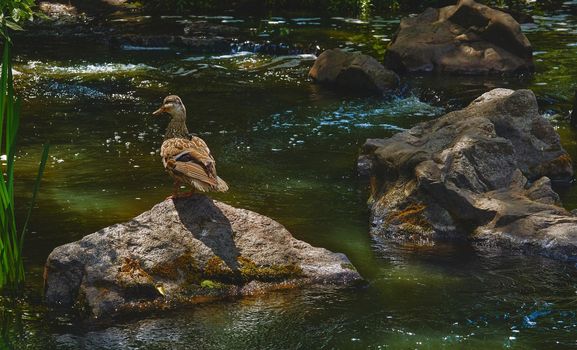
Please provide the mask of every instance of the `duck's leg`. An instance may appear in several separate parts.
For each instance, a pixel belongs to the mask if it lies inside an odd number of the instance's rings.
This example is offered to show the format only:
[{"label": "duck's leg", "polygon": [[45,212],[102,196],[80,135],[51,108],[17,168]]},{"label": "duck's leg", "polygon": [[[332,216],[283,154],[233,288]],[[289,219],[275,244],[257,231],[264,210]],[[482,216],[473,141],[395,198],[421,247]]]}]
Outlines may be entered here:
[{"label": "duck's leg", "polygon": [[174,183],[173,191],[171,195],[166,198],[166,200],[171,199],[179,198],[179,193],[178,193],[180,185],[179,181],[175,180]]},{"label": "duck's leg", "polygon": [[188,192],[184,193],[178,195],[178,198],[185,198],[190,197],[196,194],[196,191],[193,189]]}]

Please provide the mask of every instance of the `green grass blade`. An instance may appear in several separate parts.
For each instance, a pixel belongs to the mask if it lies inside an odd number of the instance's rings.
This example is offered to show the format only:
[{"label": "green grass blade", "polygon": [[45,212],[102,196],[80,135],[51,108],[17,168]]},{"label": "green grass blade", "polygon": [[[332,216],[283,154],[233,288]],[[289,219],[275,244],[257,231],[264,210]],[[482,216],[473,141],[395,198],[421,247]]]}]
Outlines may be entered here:
[{"label": "green grass blade", "polygon": [[37,196],[40,186],[41,180],[43,176],[46,165],[48,159],[49,149],[50,148],[49,144],[44,144],[43,150],[40,163],[33,190],[31,201],[29,206],[28,211],[21,234],[20,239],[20,255],[22,252],[23,244],[29,221],[34,206],[36,202]]},{"label": "green grass blade", "polygon": [[[22,256],[25,236],[27,232],[32,211],[36,203],[41,181],[48,159],[49,145],[45,143],[43,150],[27,213],[21,231],[16,226],[15,188],[15,164],[17,144],[17,136],[20,124],[20,100],[16,98],[13,81],[11,58],[11,43],[6,36],[4,45],[0,78],[0,154],[6,154],[7,158],[4,165],[0,165],[0,289],[7,286],[12,287],[18,287],[24,281],[25,273]],[[6,34],[6,20],[0,24],[0,33]]]},{"label": "green grass blade", "polygon": [[[10,58],[9,45],[5,44],[3,54],[1,75],[0,76],[0,155],[2,151],[7,152],[6,137],[4,137],[4,127],[6,116],[5,112],[7,99],[6,100],[7,90],[8,69]],[[3,175],[4,171],[2,171],[2,181],[0,181],[0,199],[2,202],[2,208],[6,208],[9,203],[9,193],[7,181]]]},{"label": "green grass blade", "polygon": [[7,90],[8,68],[10,60],[10,54],[9,45],[4,44],[4,47],[2,63],[2,68],[0,80],[0,135],[4,135],[3,130],[5,114]]}]

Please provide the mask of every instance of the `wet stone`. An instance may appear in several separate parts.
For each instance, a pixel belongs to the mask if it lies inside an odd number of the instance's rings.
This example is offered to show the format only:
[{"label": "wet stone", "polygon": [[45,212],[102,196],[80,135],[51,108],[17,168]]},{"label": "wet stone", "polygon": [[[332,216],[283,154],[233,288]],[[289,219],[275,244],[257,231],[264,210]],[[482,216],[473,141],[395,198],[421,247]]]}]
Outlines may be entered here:
[{"label": "wet stone", "polygon": [[380,141],[368,140],[363,150],[361,170],[371,169],[371,231],[373,235],[398,241],[432,245],[441,240],[471,240],[483,244],[509,246],[565,260],[577,259],[577,218],[562,207],[559,197],[551,187],[552,180],[559,182],[569,182],[573,175],[572,163],[569,156],[561,146],[559,137],[548,120],[539,115],[535,95],[528,90],[495,89],[482,95],[462,110],[452,112],[435,120],[419,124],[411,129]]},{"label": "wet stone", "polygon": [[218,36],[193,36],[171,35],[151,35],[129,34],[123,34],[112,38],[108,41],[113,48],[139,47],[150,48],[173,48],[184,49],[187,51],[195,53],[226,53],[230,52],[231,40]]},{"label": "wet stone", "polygon": [[374,58],[364,54],[347,52],[339,49],[331,49],[323,52],[316,60],[309,72],[309,76],[314,82],[322,84],[329,85],[355,93],[362,92],[366,92],[383,95],[395,90],[399,85],[399,77],[393,72],[387,69]]},{"label": "wet stone", "polygon": [[417,16],[403,18],[399,28],[385,54],[385,66],[397,72],[444,72],[464,74],[497,74],[533,70],[531,44],[521,30],[519,23],[509,14],[469,0],[459,0],[456,5],[436,9],[429,8]]},{"label": "wet stone", "polygon": [[89,235],[78,241],[55,248],[48,258],[45,267],[45,299],[51,306],[78,307],[97,317],[108,316],[188,305],[217,298],[258,294],[278,289],[299,288],[309,285],[327,285],[344,286],[359,283],[362,278],[345,255],[314,247],[293,237],[283,226],[271,219],[248,210],[238,209],[201,195],[164,201],[128,222],[111,226]]}]

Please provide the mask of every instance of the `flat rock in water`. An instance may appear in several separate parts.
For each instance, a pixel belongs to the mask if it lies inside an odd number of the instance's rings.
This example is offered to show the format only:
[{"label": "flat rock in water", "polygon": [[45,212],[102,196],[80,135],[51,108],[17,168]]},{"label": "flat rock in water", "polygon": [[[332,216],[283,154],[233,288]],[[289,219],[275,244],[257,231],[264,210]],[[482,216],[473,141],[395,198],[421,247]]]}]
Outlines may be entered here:
[{"label": "flat rock in water", "polygon": [[463,110],[451,112],[435,120],[419,124],[411,129],[384,140],[369,140],[360,159],[363,170],[371,173],[372,197],[370,201],[372,232],[375,236],[406,242],[425,244],[434,244],[437,240],[468,239],[484,244],[516,247],[558,258],[571,260],[577,258],[577,217],[563,208],[558,195],[551,188],[551,180],[568,183],[573,177],[572,161],[560,144],[560,138],[548,120],[539,115],[535,95],[528,90],[495,89],[479,97]]},{"label": "flat rock in water", "polygon": [[520,24],[507,13],[477,3],[472,0],[459,0],[456,5],[437,9],[429,8],[417,16],[402,19],[399,29],[385,54],[385,66],[398,72],[444,72],[468,74],[483,74],[528,71],[533,69],[531,44],[521,30]]},{"label": "flat rock in water", "polygon": [[318,83],[331,85],[357,93],[360,91],[382,94],[397,88],[399,84],[399,78],[394,72],[387,69],[373,57],[358,53],[352,53],[336,49],[325,50],[321,55],[319,55],[309,73],[309,77],[314,81]]},{"label": "flat rock in water", "polygon": [[201,195],[191,197],[164,201],[128,222],[111,226],[71,243],[55,248],[48,258],[45,267],[45,297],[49,305],[74,306],[87,310],[93,315],[99,317],[185,305],[223,297],[256,294],[278,289],[295,288],[310,284],[333,285],[349,285],[362,281],[361,277],[345,255],[314,247],[293,237],[283,226],[271,219],[248,210],[234,208]]},{"label": "flat rock in water", "polygon": [[184,26],[184,34],[188,36],[214,36],[216,35],[226,37],[237,35],[240,31],[238,27],[231,26],[222,24],[211,23],[207,21],[193,21]]},{"label": "flat rock in water", "polygon": [[166,47],[177,48],[196,53],[226,53],[230,52],[231,40],[220,36],[208,36],[196,35],[198,36],[168,35],[122,34],[111,38],[109,42],[112,47],[119,48],[133,47],[154,48],[161,48]]}]

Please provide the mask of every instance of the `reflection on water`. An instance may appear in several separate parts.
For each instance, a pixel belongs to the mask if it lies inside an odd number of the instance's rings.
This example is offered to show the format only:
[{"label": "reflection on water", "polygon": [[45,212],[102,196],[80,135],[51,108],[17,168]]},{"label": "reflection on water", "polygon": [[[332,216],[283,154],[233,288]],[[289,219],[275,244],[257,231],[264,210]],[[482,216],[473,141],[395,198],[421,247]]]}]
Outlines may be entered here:
[{"label": "reflection on water", "polygon": [[[112,51],[102,47],[75,49],[56,43],[35,45],[17,44],[17,86],[25,101],[18,165],[18,201],[22,211],[34,179],[37,158],[44,140],[52,142],[51,157],[26,248],[28,282],[24,300],[2,299],[2,337],[16,348],[37,349],[167,349],[200,349],[359,348],[549,348],[577,346],[575,267],[541,258],[469,246],[401,247],[369,238],[365,186],[357,180],[355,164],[359,148],[366,138],[386,137],[464,105],[483,92],[495,87],[530,88],[536,92],[542,110],[547,112],[573,157],[577,156],[576,136],[563,117],[570,107],[577,67],[572,63],[577,52],[577,20],[566,8],[559,13],[535,17],[535,23],[523,27],[537,51],[535,74],[521,77],[407,77],[404,96],[383,99],[348,95],[311,84],[306,77],[315,55],[307,52],[276,56],[259,53],[254,44],[276,39],[296,47],[340,47],[381,57],[399,22],[398,18],[362,18],[274,17],[264,20],[229,16],[201,17],[212,22],[240,26],[239,42],[251,44],[232,46],[230,54],[189,55],[172,49],[146,50],[134,48]],[[74,313],[46,310],[41,302],[42,266],[51,249],[114,223],[131,218],[166,197],[171,191],[171,181],[161,168],[158,151],[168,119],[151,115],[166,94],[179,93],[187,107],[189,129],[207,140],[217,160],[220,174],[231,186],[231,192],[213,196],[230,204],[258,211],[283,223],[298,239],[347,254],[369,284],[362,289],[318,289],[277,293],[267,296],[219,302],[170,313],[120,321],[115,324],[80,322]],[[117,19],[151,31],[160,24],[143,17]],[[572,187],[561,191],[567,208],[577,207],[577,191]],[[162,17],[160,25],[173,26],[190,20],[182,17]],[[280,25],[290,28],[288,36],[277,39]]]},{"label": "reflection on water", "polygon": [[367,287],[350,289],[322,288],[274,293],[270,295],[194,306],[188,309],[108,323],[80,323],[69,317],[47,317],[40,323],[41,313],[34,314],[34,310],[17,310],[21,330],[11,330],[13,338],[21,337],[37,348],[42,348],[39,337],[55,348],[70,349],[135,349],[187,349],[193,344],[200,349],[242,349],[253,348],[276,349],[345,348],[429,348],[462,347],[483,349],[508,347],[519,348],[553,348],[574,346],[577,320],[574,310],[576,286],[569,279],[577,278],[574,269],[548,260],[537,258],[529,261],[523,256],[515,255],[507,257],[456,246],[442,246],[433,250],[418,248],[413,252],[389,248],[383,255],[358,260],[370,282]]}]

